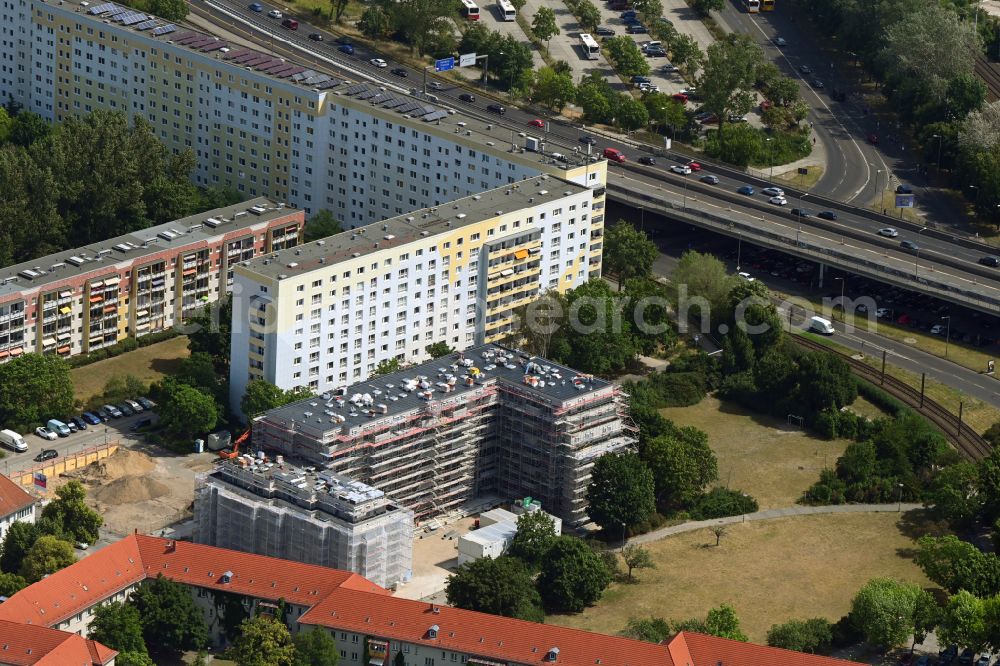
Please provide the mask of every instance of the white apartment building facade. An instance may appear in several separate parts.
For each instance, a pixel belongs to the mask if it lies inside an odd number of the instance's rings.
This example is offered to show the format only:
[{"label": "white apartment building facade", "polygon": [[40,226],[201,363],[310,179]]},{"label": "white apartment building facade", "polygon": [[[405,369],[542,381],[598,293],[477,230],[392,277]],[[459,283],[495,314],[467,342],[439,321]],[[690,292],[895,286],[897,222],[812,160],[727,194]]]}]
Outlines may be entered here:
[{"label": "white apartment building facade", "polygon": [[549,290],[562,292],[600,276],[603,200],[595,201],[593,189],[549,176],[541,176],[444,204],[245,262],[234,270],[231,382],[231,406],[237,410],[248,381],[261,378],[285,389],[304,385],[316,392],[329,391],[367,378],[380,362],[395,359],[414,363],[427,358],[426,346],[437,341],[458,349],[502,339],[512,330],[513,310]]}]

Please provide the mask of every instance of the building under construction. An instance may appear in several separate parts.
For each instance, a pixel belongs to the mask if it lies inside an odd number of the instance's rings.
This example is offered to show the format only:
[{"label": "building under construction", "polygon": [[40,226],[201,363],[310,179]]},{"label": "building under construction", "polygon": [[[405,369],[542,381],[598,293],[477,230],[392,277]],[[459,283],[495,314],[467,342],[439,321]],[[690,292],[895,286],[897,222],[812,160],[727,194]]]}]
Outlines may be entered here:
[{"label": "building under construction", "polygon": [[377,487],[422,519],[444,512],[480,495],[514,498],[529,495],[540,500],[547,511],[576,526],[586,522],[586,491],[594,461],[600,456],[633,445],[636,429],[628,417],[624,394],[615,384],[495,345],[485,345],[449,355],[418,366],[275,409],[253,421],[253,447],[283,453]]},{"label": "building under construction", "polygon": [[218,465],[211,474],[200,475],[196,484],[194,540],[198,543],[353,571],[386,588],[410,579],[412,567],[413,513],[388,500],[384,492],[356,480],[347,479],[328,471],[293,467],[280,456],[272,460],[262,455],[245,455]]}]

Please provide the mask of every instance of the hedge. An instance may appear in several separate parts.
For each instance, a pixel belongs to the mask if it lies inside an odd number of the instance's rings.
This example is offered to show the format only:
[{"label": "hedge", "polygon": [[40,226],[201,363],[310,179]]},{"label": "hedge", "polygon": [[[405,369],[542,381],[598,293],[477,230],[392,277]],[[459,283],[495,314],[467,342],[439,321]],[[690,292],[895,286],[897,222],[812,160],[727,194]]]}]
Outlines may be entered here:
[{"label": "hedge", "polygon": [[70,357],[67,361],[71,368],[76,368],[88,365],[105,359],[112,358],[131,351],[177,337],[180,333],[174,327],[162,331],[154,332],[138,338],[130,337],[107,347],[99,349],[89,353]]}]

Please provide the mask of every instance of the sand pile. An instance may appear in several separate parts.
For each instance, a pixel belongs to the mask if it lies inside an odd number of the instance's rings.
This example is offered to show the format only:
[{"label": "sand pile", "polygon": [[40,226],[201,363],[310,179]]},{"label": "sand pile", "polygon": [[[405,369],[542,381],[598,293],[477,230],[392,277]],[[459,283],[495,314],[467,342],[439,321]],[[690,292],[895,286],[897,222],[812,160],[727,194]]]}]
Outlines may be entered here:
[{"label": "sand pile", "polygon": [[125,448],[119,448],[115,453],[108,457],[90,464],[83,468],[69,472],[63,476],[78,479],[85,483],[97,483],[101,484],[128,476],[140,476],[152,472],[156,466],[154,461],[146,454]]},{"label": "sand pile", "polygon": [[107,506],[116,506],[135,503],[162,497],[171,492],[165,484],[145,476],[130,475],[118,478],[93,491],[93,496],[96,501]]}]

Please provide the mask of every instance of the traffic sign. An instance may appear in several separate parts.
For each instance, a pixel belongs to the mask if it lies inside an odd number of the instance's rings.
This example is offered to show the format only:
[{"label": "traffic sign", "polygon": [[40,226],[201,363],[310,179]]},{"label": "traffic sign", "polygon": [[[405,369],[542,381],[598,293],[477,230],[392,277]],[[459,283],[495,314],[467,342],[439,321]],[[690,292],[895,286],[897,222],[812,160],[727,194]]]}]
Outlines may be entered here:
[{"label": "traffic sign", "polygon": [[471,66],[475,64],[477,57],[477,53],[469,53],[467,54],[460,54],[459,59],[459,66],[464,67]]},{"label": "traffic sign", "polygon": [[455,64],[455,57],[447,57],[449,58],[440,59],[435,61],[435,71],[440,72],[450,70],[454,68]]}]

